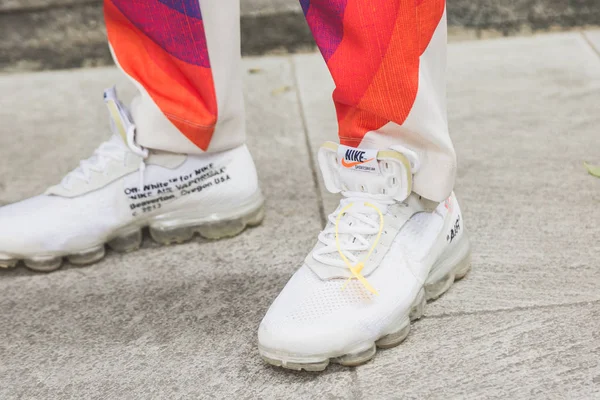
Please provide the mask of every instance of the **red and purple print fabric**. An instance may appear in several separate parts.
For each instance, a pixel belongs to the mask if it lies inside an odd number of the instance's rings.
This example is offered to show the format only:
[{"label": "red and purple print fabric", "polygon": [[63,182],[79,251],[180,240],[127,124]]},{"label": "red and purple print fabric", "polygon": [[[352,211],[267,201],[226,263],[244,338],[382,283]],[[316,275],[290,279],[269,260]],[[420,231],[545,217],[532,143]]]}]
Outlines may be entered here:
[{"label": "red and purple print fabric", "polygon": [[444,13],[445,0],[407,0],[396,1],[382,0],[356,1],[350,0],[300,0],[309,26],[336,84],[333,96],[338,116],[340,140],[343,144],[357,146],[367,132],[379,129],[391,121],[401,125],[410,112],[418,90],[419,58],[426,48]]},{"label": "red and purple print fabric", "polygon": [[[377,130],[392,121],[400,125],[406,120],[418,93],[420,57],[427,47],[444,13],[446,0],[300,0],[308,24],[331,73],[336,86],[333,96],[337,113],[340,141],[345,145],[358,146],[367,132]],[[218,117],[217,103],[199,0],[105,0],[105,14],[109,40],[119,63],[126,73],[141,84],[172,123],[189,139],[201,149],[208,149]]]},{"label": "red and purple print fabric", "polygon": [[216,98],[201,10],[198,0],[104,0],[105,16],[109,40],[118,62],[125,72],[143,86],[158,106],[175,126],[191,141],[203,150],[207,149],[215,127],[218,115]]}]

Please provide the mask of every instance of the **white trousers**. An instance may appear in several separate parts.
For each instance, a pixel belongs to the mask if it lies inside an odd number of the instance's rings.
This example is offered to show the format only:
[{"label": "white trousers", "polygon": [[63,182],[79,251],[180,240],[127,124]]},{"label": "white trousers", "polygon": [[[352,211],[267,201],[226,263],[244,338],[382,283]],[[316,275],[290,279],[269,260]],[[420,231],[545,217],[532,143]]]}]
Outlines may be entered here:
[{"label": "white trousers", "polygon": [[[336,84],[333,96],[338,118],[340,143],[365,148],[385,148],[401,146],[415,152],[421,162],[415,174],[414,191],[432,200],[443,201],[453,190],[456,171],[456,157],[448,131],[445,82],[447,30],[445,0],[421,0],[393,2],[386,0],[300,0],[306,19]],[[105,0],[105,13],[109,41],[116,62],[132,80],[140,92],[131,105],[132,114],[137,127],[137,141],[145,147],[181,153],[197,153],[228,150],[245,142],[245,121],[241,74],[239,0],[182,0],[149,0],[145,1]]]}]

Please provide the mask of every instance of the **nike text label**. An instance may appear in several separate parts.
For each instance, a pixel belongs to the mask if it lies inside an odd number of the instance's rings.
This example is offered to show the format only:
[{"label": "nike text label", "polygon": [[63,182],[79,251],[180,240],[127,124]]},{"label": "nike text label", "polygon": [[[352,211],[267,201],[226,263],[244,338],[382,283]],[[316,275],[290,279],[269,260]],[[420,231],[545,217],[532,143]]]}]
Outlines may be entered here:
[{"label": "nike text label", "polygon": [[344,157],[346,161],[351,161],[364,162],[365,160],[364,156],[365,152],[366,151],[351,150],[347,150]]},{"label": "nike text label", "polygon": [[372,149],[361,149],[340,145],[338,148],[338,159],[343,169],[365,172],[380,174],[380,170],[377,158],[378,150]]}]

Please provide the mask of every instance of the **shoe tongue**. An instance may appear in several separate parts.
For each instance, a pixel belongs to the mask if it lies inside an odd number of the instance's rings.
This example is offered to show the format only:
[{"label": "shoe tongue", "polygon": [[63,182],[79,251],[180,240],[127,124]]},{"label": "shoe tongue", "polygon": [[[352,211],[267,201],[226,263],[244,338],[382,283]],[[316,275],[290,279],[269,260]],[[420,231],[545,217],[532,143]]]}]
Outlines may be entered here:
[{"label": "shoe tongue", "polygon": [[116,89],[114,86],[104,91],[104,101],[109,111],[111,129],[115,136],[119,137],[125,146],[129,146],[129,141],[128,136],[131,129],[134,125],[131,115],[127,109],[118,98]]},{"label": "shoe tongue", "polygon": [[132,117],[129,111],[118,98],[116,90],[114,86],[104,91],[104,100],[109,111],[111,124],[111,129],[114,135],[114,137],[110,140],[113,141],[115,137],[131,152],[146,159],[148,154],[147,150],[136,144],[135,137],[135,125]]},{"label": "shoe tongue", "polygon": [[355,148],[341,145],[331,142],[327,142],[319,150],[319,163],[327,189],[333,193],[338,193],[343,191],[360,192],[372,195],[381,195],[392,198],[398,201],[404,201],[412,191],[412,175],[410,163],[406,156],[397,150],[383,150]]}]

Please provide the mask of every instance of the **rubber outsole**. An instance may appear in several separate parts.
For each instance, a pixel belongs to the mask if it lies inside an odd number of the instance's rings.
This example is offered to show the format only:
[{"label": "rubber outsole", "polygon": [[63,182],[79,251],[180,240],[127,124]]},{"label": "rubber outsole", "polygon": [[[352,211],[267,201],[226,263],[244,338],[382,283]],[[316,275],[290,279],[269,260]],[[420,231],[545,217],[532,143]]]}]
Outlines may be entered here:
[{"label": "rubber outsole", "polygon": [[151,238],[156,242],[163,245],[177,244],[189,241],[196,235],[212,240],[236,236],[247,228],[259,225],[264,218],[264,204],[261,202],[260,206],[242,216],[230,219],[226,219],[207,223],[187,224],[165,227],[161,225],[152,225],[135,227],[120,233],[107,242],[75,253],[60,255],[45,255],[22,259],[12,258],[0,258],[0,268],[14,268],[22,261],[27,268],[37,272],[51,272],[60,268],[66,258],[73,265],[88,265],[99,261],[105,257],[107,245],[113,250],[122,253],[128,253],[139,249],[143,242],[143,229],[148,227]]},{"label": "rubber outsole", "polygon": [[409,335],[411,328],[411,323],[420,319],[424,314],[427,302],[436,300],[450,289],[454,282],[465,277],[471,268],[471,253],[469,249],[467,253],[446,275],[432,282],[426,283],[419,293],[411,308],[408,318],[404,322],[400,324],[401,328],[394,332],[383,336],[378,339],[369,347],[363,350],[353,353],[327,359],[323,361],[305,363],[294,361],[289,361],[282,358],[276,358],[263,349],[259,349],[261,356],[265,362],[271,365],[287,369],[299,371],[303,370],[313,372],[319,372],[325,370],[330,363],[334,363],[351,367],[358,366],[369,361],[375,356],[377,349],[387,349],[395,347],[401,344]]}]

